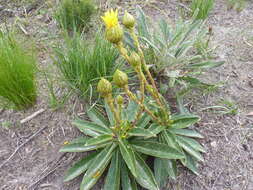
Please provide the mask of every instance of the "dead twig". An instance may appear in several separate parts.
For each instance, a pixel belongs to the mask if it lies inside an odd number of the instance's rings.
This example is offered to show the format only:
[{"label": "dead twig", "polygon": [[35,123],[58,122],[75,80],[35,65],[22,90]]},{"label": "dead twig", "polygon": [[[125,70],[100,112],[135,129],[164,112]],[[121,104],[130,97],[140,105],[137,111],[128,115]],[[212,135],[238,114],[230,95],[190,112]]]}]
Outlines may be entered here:
[{"label": "dead twig", "polygon": [[0,169],[10,161],[20,149],[24,146],[36,136],[41,132],[49,126],[46,126],[40,129],[35,133],[28,139],[23,143],[15,149],[15,151],[8,157],[10,158],[8,158],[0,165]]},{"label": "dead twig", "polygon": [[32,119],[45,111],[45,109],[41,109],[31,115],[20,121],[21,124],[27,123],[26,122],[31,120]]},{"label": "dead twig", "polygon": [[[59,164],[61,160],[66,154],[67,153],[63,153],[55,163],[55,166],[51,170],[40,177],[40,178],[30,185],[29,186],[28,188],[29,190],[36,186],[43,180],[54,172],[56,172],[54,171],[62,165],[60,164]],[[45,172],[46,172],[47,169],[43,171],[42,174]]]}]

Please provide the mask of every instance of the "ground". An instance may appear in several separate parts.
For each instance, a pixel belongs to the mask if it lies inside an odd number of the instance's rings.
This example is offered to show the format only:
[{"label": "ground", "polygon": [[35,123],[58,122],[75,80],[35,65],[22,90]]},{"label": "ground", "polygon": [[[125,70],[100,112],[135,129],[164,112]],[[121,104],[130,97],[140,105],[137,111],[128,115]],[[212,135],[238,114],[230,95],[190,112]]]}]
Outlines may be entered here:
[{"label": "ground", "polygon": [[[253,38],[253,3],[249,0],[247,6],[240,12],[233,10],[228,10],[224,0],[217,0],[215,7],[207,23],[213,30],[212,46],[217,46],[215,52],[218,58],[226,61],[226,65],[209,71],[203,75],[203,80],[210,82],[217,82],[222,81],[223,85],[215,91],[207,94],[198,96],[185,101],[191,111],[199,114],[202,119],[195,127],[205,137],[201,142],[207,151],[204,155],[205,161],[199,164],[199,177],[185,169],[181,168],[180,173],[176,181],[169,180],[166,189],[171,190],[253,190],[253,184],[253,85],[253,41],[249,40]],[[38,87],[39,95],[37,103],[34,107],[24,111],[14,111],[0,108],[0,190],[40,190],[44,189],[51,190],[78,190],[81,178],[75,180],[68,183],[63,182],[64,171],[76,160],[84,155],[58,152],[65,141],[72,139],[81,134],[71,125],[71,121],[76,115],[83,116],[84,110],[80,101],[75,96],[69,100],[64,107],[55,111],[49,107],[49,97],[47,85],[42,74],[38,74]],[[52,52],[50,45],[57,41],[59,33],[55,22],[52,18],[52,1],[39,1],[35,4],[22,4],[18,6],[12,1],[0,0],[0,24],[7,23],[16,23],[16,27],[29,38],[33,38],[38,48],[39,67],[48,71],[55,69],[53,65]],[[187,5],[175,0],[162,0],[152,1],[148,0],[139,3],[150,16],[157,17],[165,17],[173,21],[178,15],[178,8]],[[218,114],[204,108],[211,106],[220,105],[222,100],[232,102],[237,109],[237,114]],[[45,111],[25,124],[20,124],[20,120],[43,108]],[[119,1],[118,6],[132,10],[139,1]],[[110,4],[101,2],[102,8],[109,8]],[[15,155],[10,157],[15,150],[26,141],[28,142],[16,151]],[[97,185],[94,190],[102,189],[101,185]]]}]

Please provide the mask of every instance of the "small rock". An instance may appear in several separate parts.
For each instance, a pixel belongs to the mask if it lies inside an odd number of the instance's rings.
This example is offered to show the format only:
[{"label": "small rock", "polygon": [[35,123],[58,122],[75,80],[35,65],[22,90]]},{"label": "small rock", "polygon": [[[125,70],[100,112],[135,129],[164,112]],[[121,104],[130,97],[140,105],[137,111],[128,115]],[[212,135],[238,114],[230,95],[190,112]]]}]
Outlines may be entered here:
[{"label": "small rock", "polygon": [[217,143],[218,142],[215,141],[211,142],[211,146],[215,148],[216,146],[217,148]]}]

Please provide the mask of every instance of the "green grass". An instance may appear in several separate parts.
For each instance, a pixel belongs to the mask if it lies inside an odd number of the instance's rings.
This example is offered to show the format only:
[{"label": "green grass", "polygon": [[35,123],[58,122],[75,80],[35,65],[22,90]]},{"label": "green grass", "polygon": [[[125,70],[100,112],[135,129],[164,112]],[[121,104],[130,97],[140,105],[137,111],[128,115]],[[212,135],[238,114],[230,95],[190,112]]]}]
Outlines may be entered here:
[{"label": "green grass", "polygon": [[206,19],[208,16],[210,12],[213,8],[215,0],[192,0],[191,7],[191,8],[193,15],[198,10],[196,17],[196,19]]},{"label": "green grass", "polygon": [[36,67],[36,60],[33,52],[29,52],[23,49],[24,45],[23,43],[21,47],[20,43],[16,41],[13,34],[4,33],[0,31],[0,96],[1,104],[7,105],[13,107],[17,109],[23,109],[29,107],[35,103],[36,97],[35,73]]},{"label": "green grass", "polygon": [[56,64],[60,70],[67,84],[79,94],[85,98],[97,98],[96,86],[97,82],[101,77],[105,77],[110,78],[119,65],[117,62],[119,55],[116,49],[108,42],[104,39],[102,34],[98,33],[95,38],[94,42],[88,42],[84,37],[77,33],[75,33],[72,38],[71,38],[66,35],[65,39],[66,45],[63,47],[56,48],[56,58],[57,56]]},{"label": "green grass", "polygon": [[58,9],[56,11],[55,16],[56,20],[60,26],[61,27],[68,30],[77,30],[81,31],[84,27],[88,25],[91,19],[92,14],[95,12],[95,5],[93,1],[94,0],[62,0],[60,4]]}]

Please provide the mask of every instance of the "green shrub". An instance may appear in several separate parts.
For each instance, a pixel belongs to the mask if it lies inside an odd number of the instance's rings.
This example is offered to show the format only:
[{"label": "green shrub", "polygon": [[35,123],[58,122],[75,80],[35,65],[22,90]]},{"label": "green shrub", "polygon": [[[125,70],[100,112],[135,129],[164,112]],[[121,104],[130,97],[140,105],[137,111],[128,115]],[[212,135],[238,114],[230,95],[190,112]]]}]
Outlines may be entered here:
[{"label": "green shrub", "polygon": [[215,0],[192,0],[191,7],[192,13],[196,13],[194,12],[198,11],[198,14],[196,16],[197,19],[206,19],[208,16],[210,12],[213,8]]},{"label": "green shrub", "polygon": [[92,14],[95,12],[95,6],[93,0],[62,0],[56,12],[55,17],[59,25],[63,28],[69,30],[77,30],[81,31],[85,26],[87,26],[91,19]]},{"label": "green shrub", "polygon": [[8,34],[6,33],[0,32],[0,92],[1,102],[6,103],[11,106],[13,106],[18,109],[26,108],[30,106],[35,103],[36,97],[35,72],[36,67],[35,65],[36,61],[33,52],[27,52],[23,49],[24,45],[17,42],[12,34]]},{"label": "green shrub", "polygon": [[73,37],[68,37],[66,34],[65,41],[65,47],[61,47],[56,49],[56,54],[57,58],[56,63],[69,87],[73,89],[80,95],[87,99],[92,97],[95,98],[97,97],[97,93],[93,90],[95,85],[100,77],[110,77],[119,65],[117,61],[119,54],[111,44],[102,38],[100,33],[97,34],[94,42],[88,42],[83,36],[78,33],[74,33]]},{"label": "green shrub", "polygon": [[[205,21],[192,19],[186,21],[182,20],[178,20],[175,25],[169,24],[163,19],[158,21],[158,26],[153,23],[155,22],[151,22],[139,6],[137,10],[138,36],[140,36],[141,43],[144,48],[144,52],[147,63],[148,63],[156,76],[161,79],[165,79],[170,82],[165,83],[166,87],[173,87],[176,85],[186,87],[194,85],[196,86],[201,85],[209,85],[203,83],[195,77],[200,74],[202,70],[208,69],[222,65],[225,62],[219,61],[215,61],[210,54],[212,50],[208,46],[210,38],[210,32],[205,25]],[[126,40],[130,47],[134,47],[133,41],[130,40],[128,33]]]},{"label": "green shrub", "polygon": [[[134,30],[135,20],[129,13],[125,13],[123,24],[126,28],[135,44],[136,51],[127,49],[123,40],[123,31],[121,26],[119,25],[117,11],[105,12],[103,19],[106,25],[106,38],[118,48],[120,54],[133,69],[135,74],[139,79],[137,85],[141,92],[133,92],[129,87],[128,75],[122,71],[118,70],[113,74],[113,83],[101,77],[96,89],[105,100],[105,108],[106,114],[93,107],[87,110],[90,121],[85,121],[77,118],[73,123],[79,130],[87,136],[78,138],[70,142],[65,142],[61,152],[82,152],[93,151],[93,152],[73,165],[68,171],[65,177],[65,181],[71,180],[84,173],[83,179],[81,183],[80,190],[90,190],[104,173],[107,173],[103,190],[138,190],[140,186],[149,190],[156,190],[163,189],[169,176],[175,180],[177,176],[177,163],[180,162],[197,175],[197,161],[204,161],[201,153],[205,151],[202,145],[197,142],[194,138],[203,138],[202,135],[191,129],[186,129],[199,121],[199,117],[182,110],[186,109],[180,109],[180,113],[175,114],[171,114],[169,105],[159,92],[143,56],[143,52],[136,34]],[[124,96],[119,95],[115,97],[113,93],[113,86],[117,86],[119,90]],[[146,162],[146,160],[153,160],[153,171]]]}]

